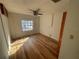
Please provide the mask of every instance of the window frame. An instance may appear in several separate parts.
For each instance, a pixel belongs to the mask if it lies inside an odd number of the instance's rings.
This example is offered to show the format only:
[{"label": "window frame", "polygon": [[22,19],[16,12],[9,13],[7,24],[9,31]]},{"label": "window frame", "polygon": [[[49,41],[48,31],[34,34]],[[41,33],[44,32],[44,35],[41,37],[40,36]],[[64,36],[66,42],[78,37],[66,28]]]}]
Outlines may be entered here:
[{"label": "window frame", "polygon": [[[21,30],[22,32],[33,31],[34,27],[34,23],[33,20],[32,20],[25,19],[21,20]],[[23,26],[23,21],[28,22],[28,21],[32,21],[32,26],[31,24],[32,28],[30,29],[31,28],[27,29],[23,28],[24,24]],[[27,23],[26,25],[28,25]],[[30,26],[30,25],[29,24],[29,26]],[[25,29],[25,30],[24,31],[24,29]]]}]

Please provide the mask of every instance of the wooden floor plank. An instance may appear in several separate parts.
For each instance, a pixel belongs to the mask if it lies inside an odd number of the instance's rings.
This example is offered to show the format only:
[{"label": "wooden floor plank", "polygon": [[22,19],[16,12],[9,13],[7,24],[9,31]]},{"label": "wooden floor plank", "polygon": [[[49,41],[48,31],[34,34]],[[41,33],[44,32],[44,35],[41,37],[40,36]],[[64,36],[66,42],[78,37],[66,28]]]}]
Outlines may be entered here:
[{"label": "wooden floor plank", "polygon": [[34,35],[24,38],[18,40],[11,45],[11,50],[9,51],[10,59],[57,59],[57,56],[55,55],[57,52],[57,44],[52,40],[40,34],[36,34],[38,35]]}]

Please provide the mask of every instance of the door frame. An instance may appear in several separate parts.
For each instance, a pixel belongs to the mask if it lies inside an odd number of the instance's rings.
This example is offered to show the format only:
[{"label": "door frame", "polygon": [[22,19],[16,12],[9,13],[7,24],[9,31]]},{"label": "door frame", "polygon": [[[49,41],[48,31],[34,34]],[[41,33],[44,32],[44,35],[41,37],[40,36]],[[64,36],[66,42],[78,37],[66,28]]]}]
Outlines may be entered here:
[{"label": "door frame", "polygon": [[60,31],[58,37],[59,35],[58,41],[59,39],[58,44],[58,55],[61,47],[63,34],[65,25],[67,14],[66,10],[64,13],[63,11],[63,14],[61,24]]}]

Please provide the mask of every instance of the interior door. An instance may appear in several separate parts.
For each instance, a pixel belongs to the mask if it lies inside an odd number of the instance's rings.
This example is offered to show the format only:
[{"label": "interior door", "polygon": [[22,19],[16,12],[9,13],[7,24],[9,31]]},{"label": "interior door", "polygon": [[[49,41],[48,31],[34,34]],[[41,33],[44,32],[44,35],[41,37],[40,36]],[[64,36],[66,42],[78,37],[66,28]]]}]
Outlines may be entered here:
[{"label": "interior door", "polygon": [[8,48],[10,48],[10,36],[8,24],[8,19],[5,15],[1,15],[2,19],[3,28],[5,37],[6,39]]},{"label": "interior door", "polygon": [[0,14],[0,59],[8,59],[8,50],[6,40],[5,35],[3,30],[2,19]]}]

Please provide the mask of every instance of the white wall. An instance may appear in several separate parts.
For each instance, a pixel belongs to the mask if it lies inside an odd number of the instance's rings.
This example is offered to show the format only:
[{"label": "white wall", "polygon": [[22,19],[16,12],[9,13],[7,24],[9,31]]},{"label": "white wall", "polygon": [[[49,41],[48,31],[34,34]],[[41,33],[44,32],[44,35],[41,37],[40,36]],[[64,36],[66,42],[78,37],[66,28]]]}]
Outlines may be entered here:
[{"label": "white wall", "polygon": [[[17,38],[26,36],[32,34],[39,33],[39,17],[30,16],[30,15],[21,14],[17,13],[9,12],[9,18],[8,22],[9,20],[9,25],[11,37],[12,39],[16,39]],[[34,25],[33,23],[34,27],[32,31],[29,31],[23,32],[22,29],[21,25],[22,27],[21,20],[23,20],[24,19],[29,20],[33,20],[34,21]]]},{"label": "white wall", "polygon": [[60,32],[61,24],[62,20],[63,12],[56,12],[54,16],[53,24],[52,33],[52,38],[56,39],[58,41],[59,34]]},{"label": "white wall", "polygon": [[54,14],[50,14],[41,16],[40,19],[40,33],[41,33],[52,38],[57,40],[58,42],[58,34],[59,36],[61,22],[63,13],[62,12],[60,13],[61,12],[57,12]]},{"label": "white wall", "polygon": [[3,0],[0,0],[0,3],[3,3]]},{"label": "white wall", "polygon": [[51,25],[52,23],[52,19],[53,21],[52,16],[53,15],[48,14],[50,15],[44,15],[40,16],[40,33],[41,33],[47,36],[51,36],[52,32],[51,34],[52,29],[51,31],[52,27]]},{"label": "white wall", "polygon": [[[60,52],[59,59],[79,59],[79,7],[78,9],[79,5],[79,0],[71,0],[68,6],[68,12],[67,10],[68,13],[66,23],[63,37],[62,42],[62,44]],[[70,35],[73,35],[74,37],[72,40],[70,37]]]}]

